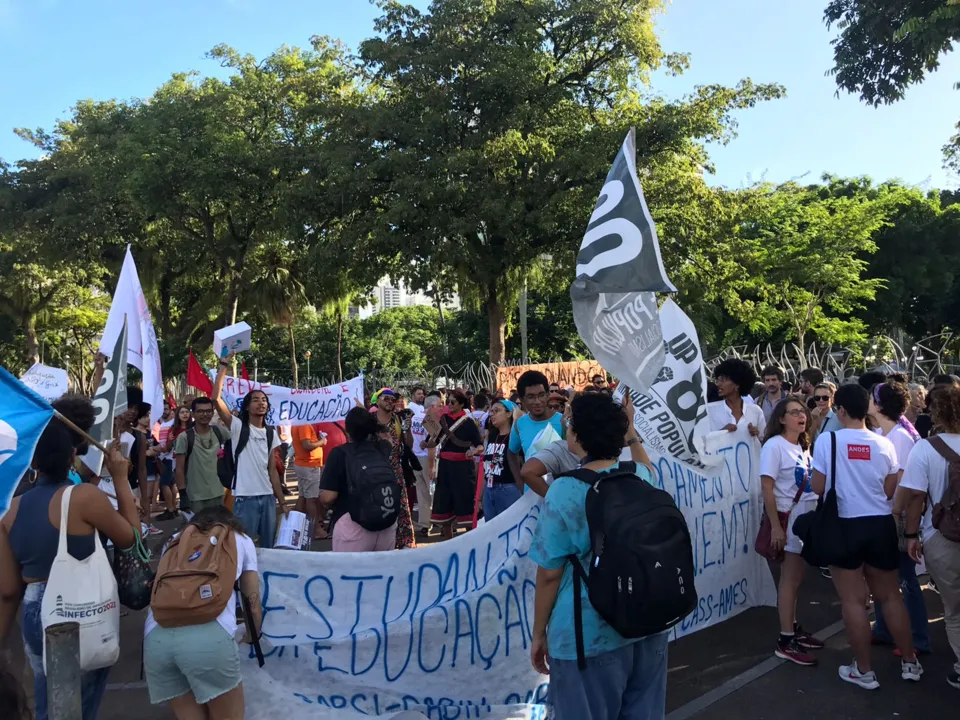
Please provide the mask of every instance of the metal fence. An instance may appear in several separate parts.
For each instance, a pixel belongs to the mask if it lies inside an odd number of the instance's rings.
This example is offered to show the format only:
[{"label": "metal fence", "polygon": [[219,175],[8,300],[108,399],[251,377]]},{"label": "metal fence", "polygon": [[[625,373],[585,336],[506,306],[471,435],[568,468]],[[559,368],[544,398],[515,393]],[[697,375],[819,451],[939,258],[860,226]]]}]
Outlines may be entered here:
[{"label": "metal fence", "polygon": [[[926,383],[936,374],[958,372],[960,365],[957,361],[960,348],[960,337],[951,332],[945,332],[912,342],[901,337],[897,339],[884,335],[873,338],[864,345],[865,350],[812,343],[802,352],[797,344],[790,343],[777,347],[770,344],[751,347],[744,345],[727,347],[711,356],[705,363],[710,371],[723,359],[733,357],[748,360],[758,373],[765,367],[772,365],[783,368],[789,376],[797,377],[802,370],[811,367],[821,369],[827,378],[840,381],[856,376],[866,369],[905,373],[911,381]],[[475,390],[496,388],[497,366],[482,362],[473,362],[458,366],[440,365],[424,371],[398,368],[376,368],[365,374],[365,388],[369,394],[383,386],[408,391],[415,386],[438,388],[466,386]],[[283,386],[293,386],[289,367],[281,368],[255,368],[256,380]],[[335,384],[338,380],[335,376],[300,374],[299,388],[313,388]],[[167,384],[177,397],[182,397],[187,391],[184,377],[178,377]],[[503,364],[509,366],[524,364],[517,359]]]}]

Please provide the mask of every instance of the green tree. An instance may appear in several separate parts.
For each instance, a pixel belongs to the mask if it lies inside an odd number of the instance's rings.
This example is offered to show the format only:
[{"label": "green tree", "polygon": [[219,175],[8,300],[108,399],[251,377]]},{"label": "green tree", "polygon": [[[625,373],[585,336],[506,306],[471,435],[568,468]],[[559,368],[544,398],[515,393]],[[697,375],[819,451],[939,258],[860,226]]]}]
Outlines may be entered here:
[{"label": "green tree", "polygon": [[637,125],[641,165],[655,174],[657,163],[680,156],[708,166],[700,141],[728,139],[732,130],[731,111],[781,94],[777,86],[756,86],[746,80],[735,89],[713,86],[698,88],[691,97],[673,103],[646,94],[641,88],[650,72],[662,65],[679,72],[686,64],[686,56],[664,54],[655,35],[654,16],[662,4],[652,0],[550,0],[491,2],[448,0],[433,3],[427,13],[395,1],[382,0],[383,16],[375,23],[379,36],[361,43],[360,58],[374,88],[351,122],[358,130],[363,161],[354,176],[356,195],[372,198],[374,211],[361,219],[356,230],[385,261],[397,265],[396,274],[425,289],[441,274],[454,278],[461,297],[481,303],[489,320],[490,362],[504,360],[506,318],[531,264],[542,255],[576,247],[614,153],[630,125]]},{"label": "green tree", "polygon": [[761,185],[739,195],[730,234],[702,259],[713,267],[712,296],[751,333],[766,339],[780,332],[785,339],[793,339],[804,354],[809,336],[831,343],[850,343],[865,338],[866,325],[858,314],[883,285],[882,279],[865,277],[869,255],[876,251],[875,237],[891,211],[891,199],[883,195],[874,199],[861,192],[849,197],[834,195],[821,186],[804,187],[791,183],[778,186]]},{"label": "green tree", "polygon": [[[826,8],[824,17],[828,27],[837,26],[841,32],[833,42],[835,64],[832,71],[840,88],[848,92],[859,94],[862,101],[874,106],[899,100],[910,86],[923,80],[925,76],[939,67],[940,59],[960,37],[960,0],[832,0]],[[944,147],[947,166],[960,171],[960,131]]]}]

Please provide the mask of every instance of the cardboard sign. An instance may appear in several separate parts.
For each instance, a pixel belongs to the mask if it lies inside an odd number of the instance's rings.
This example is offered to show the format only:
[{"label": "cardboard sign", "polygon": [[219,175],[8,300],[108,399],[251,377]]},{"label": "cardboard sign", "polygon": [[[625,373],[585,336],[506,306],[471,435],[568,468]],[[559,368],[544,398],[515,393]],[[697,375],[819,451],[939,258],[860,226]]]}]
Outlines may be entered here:
[{"label": "cardboard sign", "polygon": [[517,381],[523,373],[532,370],[541,372],[547,377],[549,382],[565,387],[571,386],[578,391],[582,390],[596,375],[607,376],[603,367],[594,360],[534,364],[511,366],[502,366],[497,368],[497,388],[508,393],[516,388]]}]

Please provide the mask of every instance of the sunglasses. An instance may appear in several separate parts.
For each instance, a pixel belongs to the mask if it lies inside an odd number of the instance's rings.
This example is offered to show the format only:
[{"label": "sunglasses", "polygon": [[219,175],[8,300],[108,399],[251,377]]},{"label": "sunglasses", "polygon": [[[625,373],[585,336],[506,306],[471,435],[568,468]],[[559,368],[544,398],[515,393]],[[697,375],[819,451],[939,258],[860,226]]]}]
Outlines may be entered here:
[{"label": "sunglasses", "polygon": [[815,400],[818,402],[827,402],[831,400],[831,397],[827,395],[824,395],[820,396],[815,396]]}]

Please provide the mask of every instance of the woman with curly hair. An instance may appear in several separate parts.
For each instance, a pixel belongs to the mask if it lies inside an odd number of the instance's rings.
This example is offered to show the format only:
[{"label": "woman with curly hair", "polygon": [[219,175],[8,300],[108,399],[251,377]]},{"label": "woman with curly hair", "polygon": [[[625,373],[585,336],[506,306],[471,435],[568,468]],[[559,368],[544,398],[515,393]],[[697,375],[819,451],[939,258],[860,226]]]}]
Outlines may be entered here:
[{"label": "woman with curly hair", "polygon": [[707,403],[708,423],[700,423],[695,431],[694,442],[703,462],[709,465],[722,464],[722,459],[717,452],[729,442],[729,434],[740,428],[745,428],[758,444],[762,429],[766,424],[762,409],[751,400],[746,400],[757,378],[753,368],[745,361],[735,358],[729,358],[716,365],[713,375],[720,400]]},{"label": "woman with curly hair", "polygon": [[[915,563],[923,559],[940,593],[944,608],[944,625],[956,662],[947,677],[947,683],[960,691],[960,542],[948,538],[933,525],[938,512],[953,503],[960,502],[960,488],[957,483],[948,484],[950,461],[957,461],[960,450],[960,388],[953,385],[932,390],[928,403],[934,424],[942,430],[935,436],[918,442],[912,451],[898,490],[898,500],[902,495],[907,511],[905,531],[908,553]],[[943,522],[939,519],[937,526],[944,528]],[[922,526],[922,545],[919,531]]]}]

